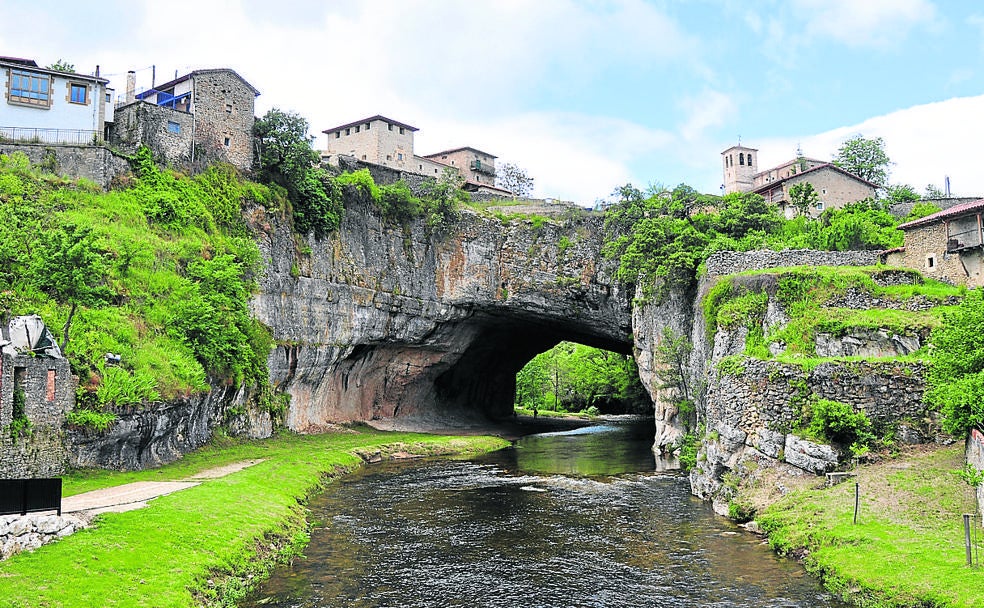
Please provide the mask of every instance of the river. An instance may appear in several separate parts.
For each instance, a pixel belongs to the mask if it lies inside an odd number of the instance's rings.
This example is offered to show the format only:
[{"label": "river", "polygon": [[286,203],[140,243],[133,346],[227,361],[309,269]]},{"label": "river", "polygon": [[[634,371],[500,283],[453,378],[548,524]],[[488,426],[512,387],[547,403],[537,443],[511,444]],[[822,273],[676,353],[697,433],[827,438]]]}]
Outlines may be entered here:
[{"label": "river", "polygon": [[315,525],[304,557],[278,569],[245,606],[262,607],[652,607],[704,606],[725,607],[839,607],[797,563],[777,558],[759,538],[742,530],[690,495],[687,478],[679,473],[657,473],[650,448],[652,420],[643,424],[610,423],[569,432],[527,436],[508,449],[467,461],[431,460],[371,465],[336,482],[310,504]]}]

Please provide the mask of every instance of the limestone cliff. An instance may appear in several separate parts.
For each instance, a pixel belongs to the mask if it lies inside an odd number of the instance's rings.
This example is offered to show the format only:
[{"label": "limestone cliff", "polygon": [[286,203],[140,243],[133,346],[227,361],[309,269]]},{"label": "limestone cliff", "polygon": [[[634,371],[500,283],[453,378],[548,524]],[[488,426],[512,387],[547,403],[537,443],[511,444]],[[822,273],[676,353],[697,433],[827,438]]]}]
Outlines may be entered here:
[{"label": "limestone cliff", "polygon": [[534,355],[565,339],[627,353],[632,349],[630,297],[610,278],[614,264],[601,256],[603,218],[583,211],[560,222],[507,221],[465,210],[451,231],[430,230],[422,220],[404,226],[385,223],[367,200],[351,187],[346,193],[346,211],[340,230],[324,238],[295,239],[286,222],[257,211],[254,222],[267,268],[251,308],[256,317],[271,328],[278,344],[268,359],[273,384],[291,396],[286,424],[296,431],[314,431],[332,422],[400,417],[439,421],[511,415],[515,373]]}]

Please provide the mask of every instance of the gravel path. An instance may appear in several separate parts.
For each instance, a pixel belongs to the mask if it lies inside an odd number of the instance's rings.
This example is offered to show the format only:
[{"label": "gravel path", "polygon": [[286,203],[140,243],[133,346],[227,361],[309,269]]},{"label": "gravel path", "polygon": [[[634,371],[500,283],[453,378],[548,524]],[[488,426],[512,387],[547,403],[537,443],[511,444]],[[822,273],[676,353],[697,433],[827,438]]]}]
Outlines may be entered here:
[{"label": "gravel path", "polygon": [[186,480],[166,482],[136,482],[88,492],[63,498],[62,503],[62,513],[79,515],[89,519],[98,514],[108,512],[123,512],[146,507],[148,501],[154,498],[199,485],[203,481],[219,478],[262,462],[262,460],[247,460],[199,472]]}]

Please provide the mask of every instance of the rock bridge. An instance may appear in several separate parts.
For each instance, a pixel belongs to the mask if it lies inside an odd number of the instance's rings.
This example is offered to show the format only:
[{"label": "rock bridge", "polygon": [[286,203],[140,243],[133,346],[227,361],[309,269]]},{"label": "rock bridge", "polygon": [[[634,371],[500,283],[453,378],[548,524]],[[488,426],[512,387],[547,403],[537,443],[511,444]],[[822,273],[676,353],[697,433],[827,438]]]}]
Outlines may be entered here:
[{"label": "rock bridge", "polygon": [[283,222],[259,221],[261,249],[268,265],[252,307],[255,315],[272,329],[278,344],[270,356],[271,382],[292,396],[286,423],[296,431],[313,431],[331,422],[407,417],[439,423],[509,416],[512,411],[516,372],[536,354],[565,339],[628,354],[633,352],[631,297],[611,279],[615,263],[601,256],[603,217],[585,212],[560,222],[507,221],[467,211],[448,233],[430,232],[422,222],[401,226],[384,223],[369,202],[350,196],[341,228],[328,238],[296,242]]}]

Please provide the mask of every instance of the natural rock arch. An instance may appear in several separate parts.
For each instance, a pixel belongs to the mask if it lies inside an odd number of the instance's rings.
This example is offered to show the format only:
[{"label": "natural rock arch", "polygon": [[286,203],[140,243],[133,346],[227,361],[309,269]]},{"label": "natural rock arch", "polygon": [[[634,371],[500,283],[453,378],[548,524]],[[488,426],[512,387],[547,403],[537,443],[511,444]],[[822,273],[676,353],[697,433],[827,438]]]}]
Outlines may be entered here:
[{"label": "natural rock arch", "polygon": [[272,328],[278,346],[270,356],[271,381],[292,396],[286,423],[296,431],[312,431],[333,422],[410,416],[440,422],[477,416],[504,417],[511,413],[516,372],[533,356],[565,339],[628,354],[633,350],[631,296],[611,278],[614,262],[601,256],[603,218],[585,211],[563,222],[503,221],[467,211],[448,233],[430,233],[422,223],[398,227],[383,223],[369,203],[350,194],[340,231],[323,240],[310,237],[298,247],[284,223],[256,221],[267,268],[252,306],[255,316]]}]

